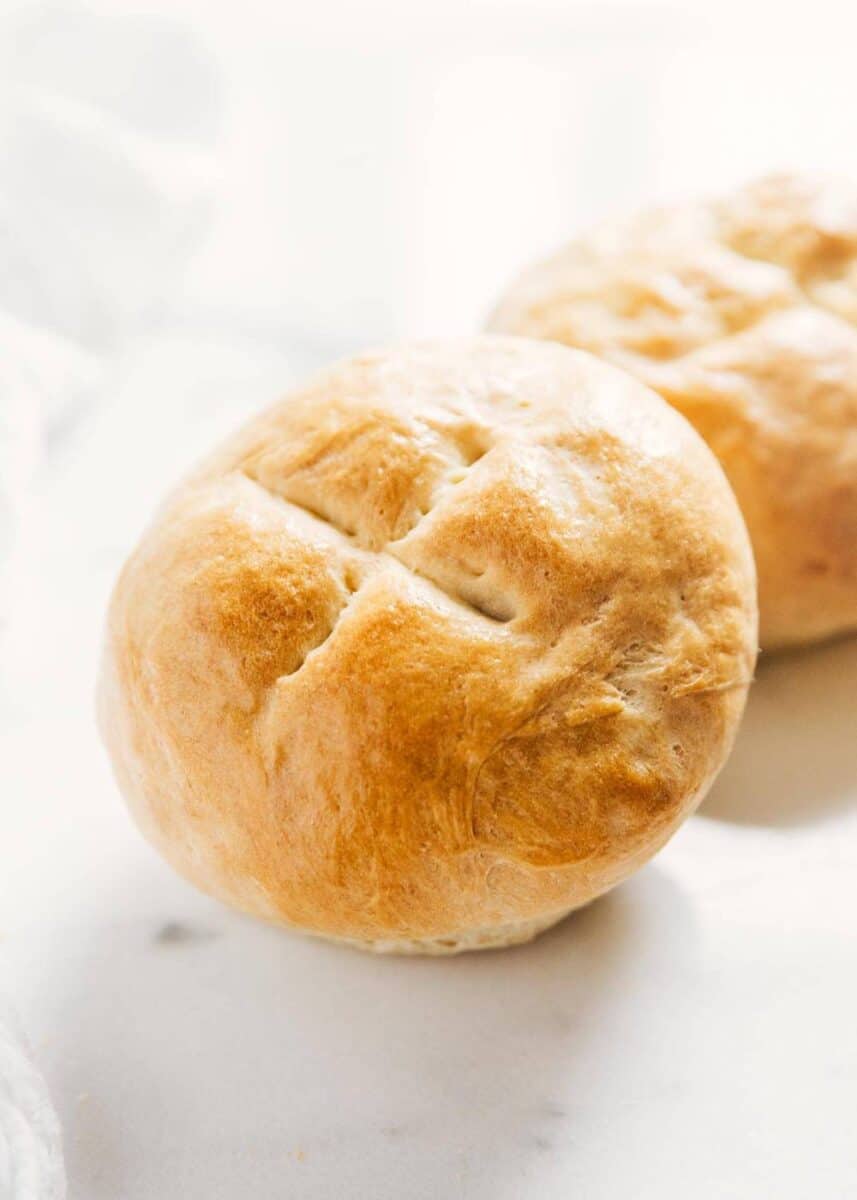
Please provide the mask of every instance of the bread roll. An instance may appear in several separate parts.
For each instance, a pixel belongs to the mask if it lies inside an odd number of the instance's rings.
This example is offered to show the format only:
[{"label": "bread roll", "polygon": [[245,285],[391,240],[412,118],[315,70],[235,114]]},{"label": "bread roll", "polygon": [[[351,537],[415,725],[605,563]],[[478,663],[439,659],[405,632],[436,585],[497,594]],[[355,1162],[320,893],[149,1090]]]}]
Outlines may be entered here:
[{"label": "bread roll", "polygon": [[761,180],[725,199],[662,210],[602,228],[525,273],[502,301],[489,324],[495,330],[546,338],[587,349],[627,369],[656,390],[692,422],[718,456],[735,491],[749,528],[757,562],[762,645],[769,648],[805,642],[857,629],[857,189],[831,179],[781,175]]},{"label": "bread roll", "polygon": [[715,458],[684,419],[630,377],[582,353],[523,339],[485,338],[365,354],[324,373],[235,436],[169,498],[121,574],[111,602],[100,694],[100,723],[122,789],[144,833],[181,873],[215,896],[264,918],[380,951],[444,952],[523,941],[618,882],[654,854],[699,801],[729,749],[754,667],[756,628],[754,567],[742,517]]}]

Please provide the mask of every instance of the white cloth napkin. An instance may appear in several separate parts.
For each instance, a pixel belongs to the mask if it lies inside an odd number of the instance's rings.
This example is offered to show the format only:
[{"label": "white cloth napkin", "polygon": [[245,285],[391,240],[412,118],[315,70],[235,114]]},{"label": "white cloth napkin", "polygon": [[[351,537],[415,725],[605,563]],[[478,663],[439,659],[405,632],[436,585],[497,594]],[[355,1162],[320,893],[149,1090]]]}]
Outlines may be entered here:
[{"label": "white cloth napkin", "polygon": [[169,18],[117,11],[108,4],[55,4],[0,7],[0,654],[11,601],[9,581],[26,571],[18,556],[25,551],[29,491],[43,452],[72,424],[105,377],[105,371],[124,339],[152,319],[183,271],[205,224],[212,197],[221,106],[218,68],[198,34]]},{"label": "white cloth napkin", "polygon": [[4,1200],[63,1200],[66,1194],[60,1126],[42,1078],[32,1061],[17,1019],[9,1003],[0,995],[0,1197]]},{"label": "white cloth napkin", "polygon": [[[199,35],[171,19],[93,3],[14,4],[0,7],[0,708],[15,701],[9,628],[15,605],[28,602],[30,500],[47,450],[101,390],[111,361],[125,340],[152,320],[182,273],[204,226],[212,197],[220,110],[218,71]],[[65,1195],[58,1122],[8,1006],[0,995],[0,1200],[58,1200]]]},{"label": "white cloth napkin", "polygon": [[183,27],[162,18],[126,15],[89,5],[47,6],[14,11],[0,21],[0,310],[0,387],[4,396],[27,394],[27,375],[38,374],[40,386],[29,400],[51,427],[95,380],[92,367],[108,358],[121,337],[150,316],[182,270],[204,224],[213,181],[215,136],[219,117],[217,74],[204,49]]}]

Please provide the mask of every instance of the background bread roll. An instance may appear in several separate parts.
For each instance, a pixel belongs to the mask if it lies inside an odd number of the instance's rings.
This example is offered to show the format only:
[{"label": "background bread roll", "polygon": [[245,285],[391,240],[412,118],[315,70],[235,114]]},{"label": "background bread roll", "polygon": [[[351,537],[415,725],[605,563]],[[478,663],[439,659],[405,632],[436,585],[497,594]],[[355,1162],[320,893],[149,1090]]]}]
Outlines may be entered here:
[{"label": "background bread roll", "polygon": [[587,349],[631,370],[689,418],[718,456],[737,495],[749,528],[757,562],[762,645],[796,644],[857,628],[857,188],[832,179],[781,175],[763,179],[724,199],[658,211],[602,228],[523,274],[501,303],[490,322],[492,329],[551,339]]},{"label": "background bread roll", "polygon": [[180,872],[214,895],[263,917],[379,950],[450,951],[522,941],[618,882],[659,848],[701,797],[728,752],[755,663],[755,574],[743,520],[717,462],[686,421],[630,377],[580,352],[523,339],[487,337],[363,355],[326,372],[241,431],[170,497],[121,574],[111,604],[100,693],[100,720],[119,783],[143,831]]}]

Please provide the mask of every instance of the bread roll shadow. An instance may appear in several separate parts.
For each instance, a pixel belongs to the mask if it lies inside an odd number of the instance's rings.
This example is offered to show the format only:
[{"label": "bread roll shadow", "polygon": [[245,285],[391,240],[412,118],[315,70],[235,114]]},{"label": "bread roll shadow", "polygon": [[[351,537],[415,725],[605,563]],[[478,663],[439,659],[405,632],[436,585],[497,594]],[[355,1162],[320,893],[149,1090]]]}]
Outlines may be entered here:
[{"label": "bread roll shadow", "polygon": [[[697,953],[691,907],[659,867],[652,867],[526,946],[451,959],[378,958],[260,924],[197,896],[156,867],[152,877],[125,880],[127,886],[167,897],[162,920],[96,933],[89,944],[73,948],[80,974],[61,1000],[76,1054],[63,1056],[58,1071],[74,1185],[89,1200],[187,1199],[200,1160],[229,1196],[441,1196],[456,1179],[470,1200],[503,1200],[522,1195],[522,1180],[536,1186],[587,1131],[586,1098],[595,1082],[609,1104],[622,1102],[623,1081],[614,1046],[623,1044],[621,1062],[634,1062],[633,1012],[670,964]],[[145,1162],[140,1139],[126,1136],[129,1127],[147,1130]],[[93,1094],[86,1106],[74,1102],[83,1090]]]},{"label": "bread roll shadow", "polygon": [[813,649],[760,658],[757,676],[732,755],[699,812],[704,817],[747,825],[788,826],[813,823],[857,803],[857,639],[835,641]]}]

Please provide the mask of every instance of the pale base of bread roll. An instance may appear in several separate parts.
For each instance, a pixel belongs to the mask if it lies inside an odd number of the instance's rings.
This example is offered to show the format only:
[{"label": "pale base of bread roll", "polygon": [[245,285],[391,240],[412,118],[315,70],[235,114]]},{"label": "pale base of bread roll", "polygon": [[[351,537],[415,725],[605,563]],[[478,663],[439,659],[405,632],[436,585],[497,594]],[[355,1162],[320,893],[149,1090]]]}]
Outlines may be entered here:
[{"label": "pale base of bread roll", "polygon": [[574,906],[548,916],[493,926],[426,939],[369,940],[329,937],[324,939],[376,954],[407,955],[419,954],[436,956],[451,955],[474,950],[499,949],[528,942],[547,929],[561,921],[580,906]]}]

